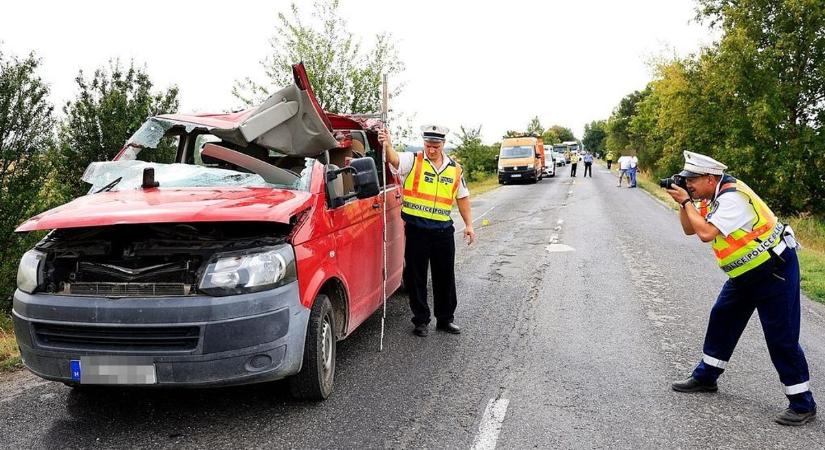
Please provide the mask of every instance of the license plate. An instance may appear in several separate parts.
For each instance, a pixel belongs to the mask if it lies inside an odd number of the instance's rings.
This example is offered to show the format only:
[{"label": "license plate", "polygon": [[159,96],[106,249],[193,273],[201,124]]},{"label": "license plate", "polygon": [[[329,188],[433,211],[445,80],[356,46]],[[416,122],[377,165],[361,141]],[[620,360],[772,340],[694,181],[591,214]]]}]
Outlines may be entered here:
[{"label": "license plate", "polygon": [[516,178],[521,177],[521,174],[512,174],[511,177]]},{"label": "license plate", "polygon": [[137,360],[133,358],[106,356],[90,356],[70,361],[71,379],[82,384],[121,384],[125,385],[148,384],[157,384],[155,365],[148,361]]}]

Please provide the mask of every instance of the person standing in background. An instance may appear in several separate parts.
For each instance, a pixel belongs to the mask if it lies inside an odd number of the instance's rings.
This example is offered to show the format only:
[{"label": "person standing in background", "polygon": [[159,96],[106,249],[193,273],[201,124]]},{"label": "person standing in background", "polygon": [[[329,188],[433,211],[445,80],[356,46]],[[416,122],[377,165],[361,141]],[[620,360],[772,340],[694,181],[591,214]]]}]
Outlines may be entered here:
[{"label": "person standing in background", "polygon": [[576,176],[577,164],[579,160],[579,155],[576,151],[570,153],[570,161],[571,165],[570,174],[571,178]]},{"label": "person standing in background", "polygon": [[617,162],[619,166],[619,181],[617,186],[621,187],[622,183],[622,179],[626,176],[628,177],[628,185],[630,185],[629,171],[630,165],[630,157],[625,155],[619,157]]},{"label": "person standing in background", "polygon": [[607,169],[610,170],[613,162],[615,158],[615,155],[612,150],[608,151],[606,155]]},{"label": "person standing in background", "polygon": [[638,164],[638,159],[634,152],[629,158],[629,172],[628,170],[630,184],[629,187],[632,188],[636,188],[636,180]]},{"label": "person standing in background", "polygon": [[592,177],[592,167],[593,157],[592,155],[589,151],[584,154],[583,160],[584,164],[584,177],[587,177],[589,172],[591,179]]}]

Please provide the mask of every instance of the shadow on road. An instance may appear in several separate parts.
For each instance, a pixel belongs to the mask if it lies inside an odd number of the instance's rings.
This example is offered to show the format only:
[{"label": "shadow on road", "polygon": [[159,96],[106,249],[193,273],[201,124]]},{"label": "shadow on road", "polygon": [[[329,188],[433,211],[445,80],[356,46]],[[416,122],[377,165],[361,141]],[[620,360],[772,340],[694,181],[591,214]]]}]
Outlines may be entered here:
[{"label": "shadow on road", "polygon": [[[270,433],[276,426],[300,423],[311,417],[339,414],[337,406],[350,401],[354,393],[345,390],[355,384],[358,389],[369,389],[357,381],[358,373],[363,373],[362,359],[372,359],[364,349],[377,349],[381,318],[380,310],[348,338],[338,343],[336,390],[331,398],[324,402],[306,402],[294,400],[290,395],[288,382],[284,380],[244,386],[200,389],[160,388],[87,387],[66,388],[65,413],[51,420],[49,429],[43,430],[42,445],[46,447],[85,447],[95,443],[118,446],[171,445],[196,441],[201,445],[222,438],[227,445],[240,445],[242,441],[261,442],[261,435]],[[396,295],[390,300],[386,327],[396,333],[405,333],[408,322],[406,315],[406,297]],[[319,414],[321,408],[329,410]]]}]

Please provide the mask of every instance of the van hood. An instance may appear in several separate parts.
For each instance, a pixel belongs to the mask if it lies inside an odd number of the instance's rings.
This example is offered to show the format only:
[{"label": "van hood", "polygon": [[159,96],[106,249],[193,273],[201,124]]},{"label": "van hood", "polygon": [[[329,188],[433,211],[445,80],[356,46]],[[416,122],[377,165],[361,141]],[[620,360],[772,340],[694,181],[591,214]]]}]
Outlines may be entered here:
[{"label": "van hood", "polygon": [[267,188],[231,188],[221,187],[220,189],[208,188],[187,188],[183,189],[163,188],[109,192],[87,195],[33,217],[22,224],[14,231],[21,232],[69,228],[94,227],[124,224],[202,222],[254,221],[289,223],[291,217],[309,208],[312,196],[310,192]]}]

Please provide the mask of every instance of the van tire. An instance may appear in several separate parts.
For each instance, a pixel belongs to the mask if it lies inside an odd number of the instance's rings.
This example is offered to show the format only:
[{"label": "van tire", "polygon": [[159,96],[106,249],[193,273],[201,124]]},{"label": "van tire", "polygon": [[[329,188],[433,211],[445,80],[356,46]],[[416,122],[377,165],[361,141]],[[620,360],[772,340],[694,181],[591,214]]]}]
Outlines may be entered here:
[{"label": "van tire", "polygon": [[336,357],[336,348],[337,338],[335,334],[335,319],[333,309],[329,298],[325,295],[317,295],[311,312],[308,325],[304,350],[302,369],[299,373],[289,379],[290,390],[293,397],[300,400],[321,401],[329,397],[334,387],[334,377]]}]

